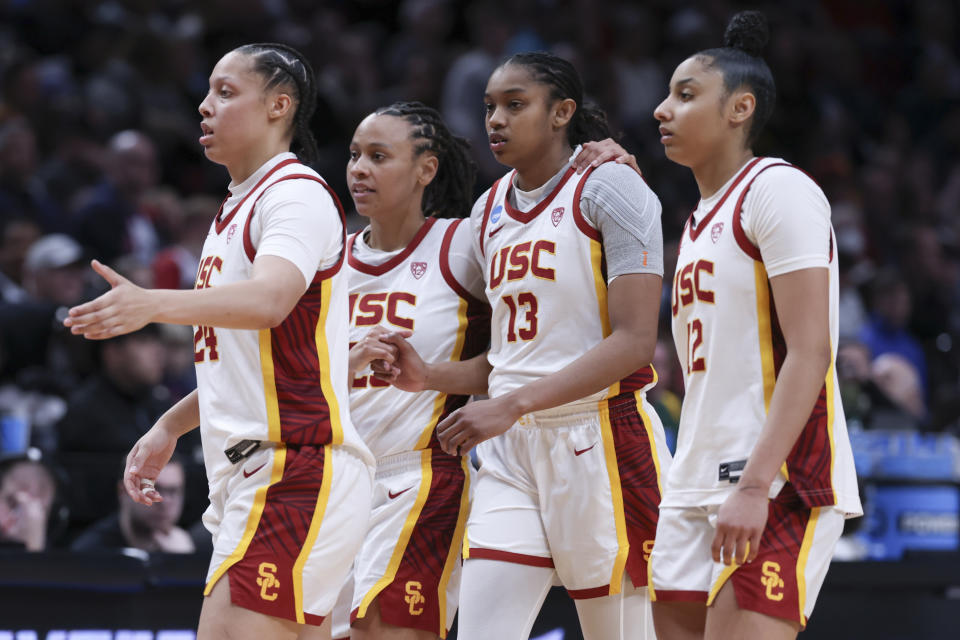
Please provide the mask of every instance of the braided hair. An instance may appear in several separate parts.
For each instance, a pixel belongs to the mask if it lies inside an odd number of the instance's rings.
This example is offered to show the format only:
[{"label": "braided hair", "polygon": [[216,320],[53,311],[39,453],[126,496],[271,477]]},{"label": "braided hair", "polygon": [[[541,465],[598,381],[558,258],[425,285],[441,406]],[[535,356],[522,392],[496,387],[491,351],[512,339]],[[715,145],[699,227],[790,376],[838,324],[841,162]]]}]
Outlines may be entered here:
[{"label": "braided hair", "polygon": [[436,176],[425,188],[421,207],[424,215],[442,218],[464,217],[469,214],[473,201],[473,191],[477,168],[470,154],[470,146],[466,140],[451,133],[436,110],[416,101],[394,103],[376,110],[376,115],[387,115],[402,118],[411,125],[411,138],[414,143],[414,155],[418,156],[425,152],[433,153],[439,159]]},{"label": "braided hair", "polygon": [[743,11],[731,17],[724,34],[724,46],[701,51],[694,56],[706,66],[719,69],[723,76],[726,97],[744,86],[755,96],[756,103],[752,120],[747,131],[746,146],[752,147],[772,114],[776,98],[775,83],[770,69],[761,56],[769,37],[769,30],[765,16],[759,11]]},{"label": "braided hair", "polygon": [[256,43],[237,47],[236,52],[252,57],[253,71],[265,78],[265,90],[281,87],[290,94],[296,103],[293,119],[293,135],[291,149],[304,164],[311,164],[318,159],[317,144],[309,124],[317,103],[316,79],[311,66],[303,54],[289,46],[277,43]]},{"label": "braided hair", "polygon": [[576,109],[567,127],[567,138],[571,148],[589,141],[605,139],[612,136],[605,112],[594,104],[585,104],[583,85],[579,74],[570,62],[553,54],[542,52],[522,52],[509,57],[501,66],[514,65],[527,68],[534,81],[549,87],[551,100],[573,99],[576,104]]}]

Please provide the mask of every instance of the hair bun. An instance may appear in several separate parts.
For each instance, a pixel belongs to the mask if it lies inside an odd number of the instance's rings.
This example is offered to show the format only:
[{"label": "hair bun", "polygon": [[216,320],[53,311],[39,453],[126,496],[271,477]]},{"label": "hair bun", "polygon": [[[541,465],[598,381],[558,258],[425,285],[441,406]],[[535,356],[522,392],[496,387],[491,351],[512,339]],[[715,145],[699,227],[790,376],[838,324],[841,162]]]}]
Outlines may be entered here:
[{"label": "hair bun", "polygon": [[760,57],[769,37],[769,31],[766,17],[760,11],[742,11],[733,16],[728,24],[724,34],[724,46],[741,50],[754,57]]}]

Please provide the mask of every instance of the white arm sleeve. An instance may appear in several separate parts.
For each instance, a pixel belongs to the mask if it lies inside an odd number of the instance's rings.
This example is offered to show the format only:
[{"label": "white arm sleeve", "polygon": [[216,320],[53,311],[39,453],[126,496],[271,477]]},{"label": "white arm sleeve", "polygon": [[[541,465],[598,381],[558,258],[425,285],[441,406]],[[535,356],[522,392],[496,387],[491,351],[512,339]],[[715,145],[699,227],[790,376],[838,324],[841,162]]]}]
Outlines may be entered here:
[{"label": "white arm sleeve", "polygon": [[767,273],[771,277],[806,268],[828,267],[831,236],[831,210],[825,195],[816,183],[800,170],[792,167],[778,166],[766,170],[756,178],[744,200],[741,216],[741,223],[747,239],[759,248]]},{"label": "white arm sleeve", "polygon": [[308,286],[312,281],[317,271],[336,264],[342,249],[342,225],[339,214],[332,198],[323,186],[311,179],[284,181],[268,189],[256,204],[257,209],[251,224],[250,234],[257,256],[268,255],[280,257],[292,262],[302,273]]},{"label": "white arm sleeve", "polygon": [[476,234],[473,230],[472,220],[465,220],[458,225],[451,240],[448,251],[448,260],[452,275],[472,296],[482,301],[486,301],[483,264],[479,259],[479,252],[475,240]]}]

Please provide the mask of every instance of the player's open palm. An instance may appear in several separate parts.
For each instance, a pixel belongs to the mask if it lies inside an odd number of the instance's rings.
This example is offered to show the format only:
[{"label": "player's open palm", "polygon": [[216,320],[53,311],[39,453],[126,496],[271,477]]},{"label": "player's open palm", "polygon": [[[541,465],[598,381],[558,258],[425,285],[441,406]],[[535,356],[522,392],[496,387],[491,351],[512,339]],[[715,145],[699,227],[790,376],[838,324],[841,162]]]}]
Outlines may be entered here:
[{"label": "player's open palm", "polygon": [[154,486],[155,481],[160,472],[170,459],[175,449],[177,438],[171,435],[157,423],[139,439],[128,455],[123,478],[125,490],[134,501],[148,506],[163,499]]},{"label": "player's open palm", "polygon": [[737,488],[719,508],[716,532],[712,546],[712,554],[714,561],[729,565],[733,562],[740,564],[753,561],[757,556],[762,534],[768,518],[769,502],[766,491],[752,488]]},{"label": "player's open palm", "polygon": [[437,433],[441,446],[445,452],[451,455],[461,455],[480,443],[507,431],[519,416],[513,416],[500,399],[489,399],[471,402],[451,414],[437,426]]},{"label": "player's open palm", "polygon": [[107,266],[94,259],[92,268],[111,285],[111,290],[91,301],[70,309],[69,315],[64,321],[64,325],[70,328],[72,333],[80,334],[89,339],[106,339],[138,330],[151,321],[156,310],[151,306],[148,293]]}]

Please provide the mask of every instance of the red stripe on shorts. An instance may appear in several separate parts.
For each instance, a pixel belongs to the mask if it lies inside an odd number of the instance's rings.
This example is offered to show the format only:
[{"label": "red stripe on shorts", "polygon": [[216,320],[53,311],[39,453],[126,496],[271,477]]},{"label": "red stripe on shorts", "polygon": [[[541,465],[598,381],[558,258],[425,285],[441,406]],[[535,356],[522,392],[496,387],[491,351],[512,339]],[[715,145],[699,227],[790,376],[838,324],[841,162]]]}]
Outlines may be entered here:
[{"label": "red stripe on shorts", "polygon": [[537,567],[554,568],[554,564],[552,558],[510,552],[492,549],[472,547],[469,548],[469,559],[487,559],[513,563]]},{"label": "red stripe on shorts", "polygon": [[623,393],[609,401],[609,416],[614,443],[624,505],[624,512],[629,549],[626,565],[626,570],[635,587],[647,586],[647,565],[655,536],[661,498],[656,465],[653,458],[655,447],[649,439],[647,430],[637,406],[638,399],[635,393]]},{"label": "red stripe on shorts", "polygon": [[[377,596],[382,621],[395,626],[427,631],[446,636],[446,620],[440,620],[440,598],[447,596],[440,592],[440,583],[451,547],[460,548],[463,538],[455,539],[458,521],[461,517],[461,500],[466,478],[460,457],[451,456],[435,450],[431,456],[432,480],[426,501],[416,522],[394,578]],[[456,605],[448,602],[447,607]]]},{"label": "red stripe on shorts", "polygon": [[[231,600],[235,605],[264,614],[296,621],[293,570],[306,538],[313,518],[323,478],[324,447],[305,447],[287,448],[283,474],[280,481],[270,486],[266,494],[265,505],[255,533],[243,557],[228,569]],[[310,620],[324,621],[321,616],[310,616]]]}]

